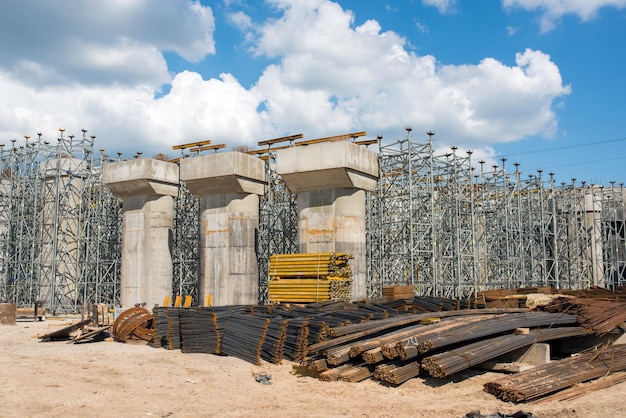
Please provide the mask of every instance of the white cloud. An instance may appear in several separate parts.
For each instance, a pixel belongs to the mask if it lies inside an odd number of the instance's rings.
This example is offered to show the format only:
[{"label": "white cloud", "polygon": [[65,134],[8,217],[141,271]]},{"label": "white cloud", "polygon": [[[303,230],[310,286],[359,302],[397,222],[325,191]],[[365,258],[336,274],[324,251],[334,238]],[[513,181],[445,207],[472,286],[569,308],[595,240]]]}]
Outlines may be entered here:
[{"label": "white cloud", "polygon": [[333,3],[322,2],[315,8],[300,7],[295,1],[286,11],[281,20],[268,22],[262,29],[256,52],[281,57],[280,65],[273,66],[262,76],[256,88],[268,99],[269,116],[275,126],[293,125],[298,120],[302,121],[301,128],[314,133],[328,128],[329,124],[343,131],[366,128],[376,133],[397,129],[408,124],[423,132],[436,126],[444,126],[444,138],[471,141],[475,144],[513,140],[540,133],[548,135],[554,132],[557,120],[551,105],[556,98],[569,94],[569,87],[563,85],[559,70],[546,54],[529,50],[517,55],[517,66],[509,67],[489,57],[476,65],[440,66],[433,56],[419,56],[406,51],[406,40],[394,32],[382,32],[378,23],[369,22],[360,27],[352,27],[354,16]]},{"label": "white cloud", "polygon": [[456,13],[456,8],[457,0],[422,0],[422,2],[425,6],[436,7],[440,13],[445,14]]},{"label": "white cloud", "polygon": [[626,0],[502,0],[502,4],[505,9],[509,9],[518,8],[531,11],[541,11],[540,22],[541,31],[546,32],[552,30],[558,22],[562,16],[569,14],[577,15],[583,22],[593,19],[601,8],[610,7],[621,9],[626,8]]},{"label": "white cloud", "polygon": [[[552,102],[569,94],[569,86],[564,86],[557,65],[543,52],[528,50],[518,54],[512,67],[488,57],[476,64],[442,65],[432,56],[420,56],[408,50],[407,40],[397,33],[383,30],[376,20],[367,20],[356,27],[354,13],[342,9],[338,4],[325,0],[275,0],[272,4],[281,18],[256,23],[247,14],[232,12],[229,19],[255,36],[248,38],[255,54],[273,59],[250,89],[242,86],[233,74],[225,73],[214,79],[189,70],[170,75],[162,51],[175,51],[191,60],[214,52],[212,12],[194,2],[172,0],[155,6],[142,1],[97,2],[96,13],[87,17],[89,25],[59,14],[73,12],[52,1],[59,9],[47,8],[51,22],[57,15],[68,24],[44,46],[22,40],[19,48],[0,42],[13,49],[15,57],[11,61],[7,52],[0,52],[0,91],[4,92],[0,107],[0,142],[41,131],[50,137],[61,127],[76,135],[82,127],[97,135],[97,147],[107,148],[107,153],[144,151],[144,155],[170,151],[173,144],[209,139],[231,145],[252,145],[263,139],[302,132],[309,138],[364,130],[392,141],[402,134],[402,128],[410,124],[417,136],[436,129],[438,143],[484,149],[496,141],[510,141],[536,134],[552,134],[557,124]],[[122,7],[126,9],[113,36],[105,36],[106,30],[96,25],[105,26]],[[182,34],[167,26],[179,17],[188,27],[177,24]],[[171,83],[170,90],[154,98],[163,83]]]},{"label": "white cloud", "polygon": [[170,80],[162,51],[173,51],[189,61],[197,61],[215,52],[213,36],[214,21],[211,9],[192,1],[166,0],[157,2],[135,1],[109,1],[69,2],[61,0],[35,0],[27,2],[9,2],[3,5],[0,17],[0,69],[25,82],[42,85],[78,83],[106,85],[112,83],[132,85],[138,83],[160,84]]}]

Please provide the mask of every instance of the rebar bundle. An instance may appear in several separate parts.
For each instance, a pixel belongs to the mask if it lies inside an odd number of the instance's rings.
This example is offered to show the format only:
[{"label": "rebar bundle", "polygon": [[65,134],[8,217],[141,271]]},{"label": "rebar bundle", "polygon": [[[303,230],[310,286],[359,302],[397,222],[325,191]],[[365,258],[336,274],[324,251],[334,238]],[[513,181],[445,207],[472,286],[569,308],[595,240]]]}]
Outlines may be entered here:
[{"label": "rebar bundle", "polygon": [[485,384],[484,390],[502,400],[509,402],[528,402],[579,383],[591,380],[606,375],[621,371],[626,370],[626,345],[615,346],[611,345],[601,350],[592,351],[562,360],[554,361],[542,366]]},{"label": "rebar bundle", "polygon": [[229,315],[228,320],[222,341],[221,353],[242,359],[256,365],[260,365],[261,356],[261,352],[270,321],[268,318],[252,316],[238,313],[233,313]]},{"label": "rebar bundle", "polygon": [[460,326],[452,331],[435,335],[431,338],[418,342],[418,349],[420,353],[425,353],[429,351],[450,345],[466,341],[500,333],[523,327],[535,327],[548,326],[571,325],[576,323],[577,318],[572,315],[557,313],[537,312],[531,313],[507,314],[483,321]]},{"label": "rebar bundle", "polygon": [[421,370],[419,361],[393,361],[391,362],[376,366],[374,377],[379,380],[385,382],[395,385],[399,385],[410,379],[418,376]]},{"label": "rebar bundle", "polygon": [[486,339],[438,354],[424,358],[421,362],[422,368],[434,377],[442,378],[479,364],[534,343],[564,338],[586,335],[586,331],[580,327],[560,327],[545,329],[533,329],[527,334],[510,334]]},{"label": "rebar bundle", "polygon": [[582,327],[593,333],[602,334],[609,332],[617,326],[626,321],[626,302],[619,302],[596,299],[567,298],[561,297],[554,300],[543,309],[549,312],[565,312],[574,315],[578,315],[579,321]]},{"label": "rebar bundle", "polygon": [[187,353],[220,353],[220,338],[223,330],[218,323],[218,316],[217,312],[206,309],[196,310],[198,309],[179,309],[180,318],[181,338],[181,351]]}]

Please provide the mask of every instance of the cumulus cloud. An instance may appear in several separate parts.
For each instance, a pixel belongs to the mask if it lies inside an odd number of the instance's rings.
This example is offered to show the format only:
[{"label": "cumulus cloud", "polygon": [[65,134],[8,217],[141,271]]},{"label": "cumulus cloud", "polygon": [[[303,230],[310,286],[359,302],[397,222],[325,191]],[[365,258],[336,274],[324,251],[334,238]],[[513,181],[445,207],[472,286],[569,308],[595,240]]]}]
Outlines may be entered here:
[{"label": "cumulus cloud", "polygon": [[558,22],[562,16],[569,14],[577,15],[583,22],[593,19],[601,8],[610,7],[621,9],[626,8],[626,0],[502,0],[502,4],[505,9],[511,9],[518,8],[531,11],[540,11],[540,25],[542,33],[552,30]]},{"label": "cumulus cloud", "polygon": [[68,2],[61,0],[35,0],[27,2],[10,2],[4,5],[0,17],[0,65],[2,70],[18,80],[43,86],[77,83],[106,85],[111,83],[133,85],[141,83],[157,86],[170,80],[162,52],[171,51],[190,61],[197,61],[216,51],[213,38],[214,20],[211,9],[194,2],[168,0],[155,3],[135,0],[127,1]]},{"label": "cumulus cloud", "polygon": [[[243,32],[253,54],[270,62],[260,73],[251,87],[244,87],[237,79],[236,69],[212,78],[189,70],[170,75],[163,53],[170,50],[191,61],[216,52],[212,34],[215,29],[212,10],[193,1],[171,0],[154,5],[139,1],[94,2],[94,11],[78,13],[59,1],[42,1],[42,7],[52,22],[58,17],[64,30],[52,33],[43,46],[36,42],[56,26],[46,21],[30,43],[20,39],[18,47],[2,41],[15,55],[0,48],[0,91],[4,92],[0,108],[0,135],[5,139],[39,131],[55,134],[60,127],[75,131],[86,128],[97,135],[97,143],[111,152],[168,152],[174,144],[210,139],[215,143],[250,146],[263,139],[303,132],[309,138],[366,130],[373,136],[383,134],[388,141],[402,135],[402,128],[410,124],[417,136],[436,129],[439,144],[460,145],[490,154],[490,144],[500,141],[511,141],[537,134],[551,135],[557,126],[553,102],[569,94],[570,88],[564,84],[557,65],[543,51],[529,50],[518,52],[514,65],[506,65],[488,56],[479,62],[448,66],[430,55],[420,56],[411,51],[405,38],[370,19],[356,26],[354,13],[329,0],[272,0],[274,18],[259,22],[235,9],[228,11],[228,20]],[[26,12],[14,6],[10,14],[14,17]],[[3,14],[0,23],[11,21]],[[164,83],[169,88],[158,94]]]},{"label": "cumulus cloud", "polygon": [[424,5],[437,8],[439,12],[443,14],[447,14],[456,12],[456,8],[457,0],[421,0]]},{"label": "cumulus cloud", "polygon": [[569,94],[570,88],[563,85],[558,67],[543,52],[528,50],[516,55],[516,66],[508,66],[488,57],[479,63],[458,66],[439,64],[433,56],[420,56],[407,51],[405,39],[394,32],[382,31],[378,22],[370,21],[353,28],[354,16],[334,3],[320,2],[315,8],[298,7],[295,3],[286,9],[283,18],[269,22],[262,28],[256,53],[282,57],[279,65],[272,66],[263,74],[256,88],[268,99],[268,110],[275,125],[306,120],[313,132],[331,124],[338,129],[349,130],[367,127],[381,132],[411,124],[426,132],[429,127],[443,125],[446,136],[476,143],[509,141],[540,133],[548,135],[554,132],[556,125],[552,104],[555,99]]}]

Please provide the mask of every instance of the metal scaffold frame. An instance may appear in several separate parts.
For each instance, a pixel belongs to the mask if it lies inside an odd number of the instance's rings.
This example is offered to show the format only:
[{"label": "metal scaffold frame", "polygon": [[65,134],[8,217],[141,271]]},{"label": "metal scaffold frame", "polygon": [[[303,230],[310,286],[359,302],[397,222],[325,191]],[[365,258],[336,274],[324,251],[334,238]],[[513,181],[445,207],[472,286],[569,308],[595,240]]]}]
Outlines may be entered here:
[{"label": "metal scaffold frame", "polygon": [[416,294],[463,298],[483,290],[503,288],[511,289],[547,286],[566,289],[581,289],[597,286],[615,287],[626,283],[626,242],[623,185],[606,190],[598,186],[563,182],[557,185],[553,173],[545,181],[540,170],[523,180],[519,163],[514,163],[515,171],[507,172],[506,159],[486,170],[485,161],[480,161],[478,170],[472,166],[470,151],[462,158],[454,146],[449,154],[435,155],[430,131],[427,143],[419,144],[411,141],[411,129],[407,127],[407,138],[379,148],[380,178],[378,188],[367,196],[368,296],[379,297],[384,286],[413,284]]},{"label": "metal scaffold frame", "polygon": [[172,301],[177,295],[184,296],[191,296],[194,303],[198,304],[202,302],[198,300],[199,267],[200,213],[200,199],[193,196],[185,184],[180,180],[178,195],[174,200],[174,227],[172,241],[173,279],[173,286]]},{"label": "metal scaffold frame", "polygon": [[[0,299],[13,302],[21,306],[31,306],[36,302],[43,303],[50,312],[76,312],[89,302],[116,304],[118,292],[116,288],[119,278],[116,268],[104,267],[105,259],[100,257],[111,242],[105,236],[112,236],[119,243],[119,222],[112,222],[110,210],[104,215],[105,192],[99,179],[100,168],[93,155],[94,136],[88,136],[84,129],[81,136],[66,135],[61,129],[55,144],[43,139],[40,133],[34,142],[26,135],[24,145],[18,146],[13,139],[11,148],[1,147],[2,187],[0,200],[4,210],[0,222],[0,230],[2,234],[0,292]],[[115,219],[119,219],[119,200],[116,205],[111,206]],[[119,265],[119,250],[113,263]]]},{"label": "metal scaffold frame", "polygon": [[269,277],[269,262],[271,254],[294,254],[298,252],[297,231],[298,216],[297,207],[297,196],[289,191],[281,176],[276,173],[274,165],[275,155],[274,151],[268,151],[265,163],[265,170],[266,182],[264,195],[259,197],[259,225],[257,258],[258,262],[259,284],[259,303],[264,304],[269,303],[268,283]]},{"label": "metal scaffold frame", "polygon": [[615,182],[611,182],[610,188],[606,189],[601,189],[599,193],[603,197],[601,211],[601,219],[603,242],[603,249],[602,254],[598,255],[603,260],[603,275],[606,281],[605,286],[609,289],[614,289],[617,287],[626,285],[626,220],[625,195],[624,183],[619,183],[619,187],[615,187]]},{"label": "metal scaffold frame", "polygon": [[432,144],[419,144],[411,141],[411,130],[407,129],[407,138],[388,145],[380,145],[379,159],[380,179],[376,191],[368,194],[366,211],[368,230],[366,235],[368,264],[368,296],[381,295],[383,287],[393,285],[412,285],[425,294],[431,294],[437,291],[433,286],[437,283],[435,266],[434,225],[434,196]]}]

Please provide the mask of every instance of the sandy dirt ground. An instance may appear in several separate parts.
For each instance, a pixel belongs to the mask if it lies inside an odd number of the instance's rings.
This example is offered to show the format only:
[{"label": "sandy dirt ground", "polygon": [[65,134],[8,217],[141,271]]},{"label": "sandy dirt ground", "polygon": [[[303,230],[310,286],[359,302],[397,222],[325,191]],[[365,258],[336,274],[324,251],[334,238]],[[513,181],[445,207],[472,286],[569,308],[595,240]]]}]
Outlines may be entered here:
[{"label": "sandy dirt ground", "polygon": [[[71,322],[49,319],[43,322],[19,322],[14,326],[0,326],[0,417],[320,417],[463,417],[470,411],[480,410],[482,414],[530,412],[539,417],[618,417],[626,415],[626,383],[592,393],[571,401],[536,404],[512,404],[502,402],[482,390],[484,383],[502,375],[490,372],[473,371],[447,379],[415,378],[398,387],[386,387],[373,380],[358,383],[322,382],[317,379],[292,374],[292,363],[253,365],[236,358],[206,354],[189,354],[146,346],[103,341],[77,344],[62,342],[39,342],[38,336],[61,328]],[[257,383],[254,373],[265,373],[272,376],[271,385]]]}]

